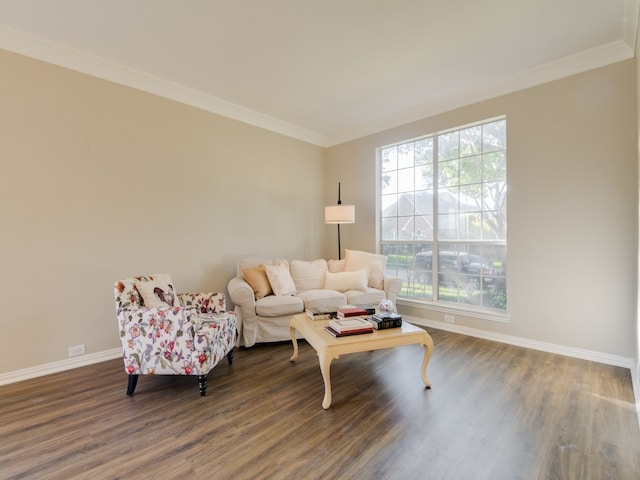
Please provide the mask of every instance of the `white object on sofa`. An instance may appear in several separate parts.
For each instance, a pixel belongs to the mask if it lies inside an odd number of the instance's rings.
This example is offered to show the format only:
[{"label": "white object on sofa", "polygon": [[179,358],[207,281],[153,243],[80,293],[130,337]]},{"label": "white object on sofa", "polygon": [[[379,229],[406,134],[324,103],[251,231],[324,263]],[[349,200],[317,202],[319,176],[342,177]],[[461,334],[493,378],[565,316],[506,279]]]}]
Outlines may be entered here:
[{"label": "white object on sofa", "polygon": [[[355,304],[378,305],[381,300],[388,299],[396,305],[396,297],[402,286],[402,281],[397,278],[384,276],[385,256],[364,252],[347,250],[345,259],[339,261],[319,259],[312,261],[293,260],[289,261],[277,258],[249,257],[239,259],[237,263],[237,276],[231,279],[228,284],[229,297],[235,306],[240,346],[250,347],[257,343],[284,341],[290,340],[289,323],[293,315],[304,312],[308,308],[334,309],[347,304]],[[259,267],[260,265],[273,266],[287,267],[295,288],[295,295],[272,294],[256,299],[256,293],[244,277],[243,269]],[[330,285],[337,289],[325,289],[328,275]],[[383,288],[371,287],[372,282],[379,282]]]}]

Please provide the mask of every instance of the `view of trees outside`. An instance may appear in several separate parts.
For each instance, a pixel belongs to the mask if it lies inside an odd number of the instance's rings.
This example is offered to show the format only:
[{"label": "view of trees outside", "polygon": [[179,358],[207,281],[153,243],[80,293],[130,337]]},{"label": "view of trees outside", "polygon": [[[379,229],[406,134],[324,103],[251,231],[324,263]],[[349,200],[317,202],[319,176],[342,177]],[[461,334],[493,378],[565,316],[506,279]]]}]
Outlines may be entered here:
[{"label": "view of trees outside", "polygon": [[410,298],[441,302],[451,302],[504,311],[507,305],[506,276],[507,185],[506,180],[506,120],[501,118],[380,149],[381,183],[381,250],[388,258],[388,273],[402,278],[404,283],[401,295]]}]

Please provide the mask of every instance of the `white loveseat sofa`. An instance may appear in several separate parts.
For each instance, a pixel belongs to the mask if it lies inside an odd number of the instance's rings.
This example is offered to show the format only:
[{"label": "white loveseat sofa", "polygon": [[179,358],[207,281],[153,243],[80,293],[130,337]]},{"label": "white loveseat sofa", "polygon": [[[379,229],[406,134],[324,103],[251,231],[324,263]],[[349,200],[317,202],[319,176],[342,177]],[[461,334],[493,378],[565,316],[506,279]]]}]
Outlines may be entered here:
[{"label": "white loveseat sofa", "polygon": [[395,306],[396,296],[402,287],[402,281],[397,278],[385,276],[386,256],[347,249],[344,260],[327,260],[321,259],[310,261],[255,257],[240,258],[237,263],[237,275],[228,282],[229,297],[235,305],[240,346],[250,347],[258,343],[290,340],[289,323],[292,316],[303,312],[308,308],[319,308],[327,310],[334,310],[343,305],[354,304],[377,306],[382,299],[390,299]]}]

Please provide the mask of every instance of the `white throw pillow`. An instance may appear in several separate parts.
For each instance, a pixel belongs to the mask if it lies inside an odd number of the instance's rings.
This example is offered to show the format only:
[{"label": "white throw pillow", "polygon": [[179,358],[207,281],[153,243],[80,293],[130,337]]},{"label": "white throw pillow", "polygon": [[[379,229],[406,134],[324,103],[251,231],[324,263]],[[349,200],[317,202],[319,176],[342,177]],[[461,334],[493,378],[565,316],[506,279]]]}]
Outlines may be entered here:
[{"label": "white throw pillow", "polygon": [[378,289],[384,289],[384,276],[387,260],[387,256],[346,249],[346,260],[345,271],[356,271],[364,268],[368,270],[368,286]]},{"label": "white throw pillow", "polygon": [[296,295],[296,288],[290,273],[288,264],[282,264],[277,266],[269,265],[265,266],[268,279],[273,291],[276,296],[281,296]]},{"label": "white throw pillow", "polygon": [[327,271],[325,274],[325,289],[343,292],[350,290],[357,290],[366,291],[367,285],[367,272],[366,268],[361,270],[352,272],[342,272],[334,273]]},{"label": "white throw pillow", "polygon": [[325,273],[328,269],[326,260],[322,259],[311,261],[292,260],[290,267],[291,276],[298,291],[305,291],[315,289],[321,289],[324,287],[325,279]]},{"label": "white throw pillow", "polygon": [[328,261],[328,270],[333,273],[341,272],[345,271],[345,269],[346,259],[336,260],[332,260],[334,259]]},{"label": "white throw pillow", "polygon": [[135,287],[139,292],[143,300],[145,307],[152,307],[181,306],[173,283],[169,274],[155,274],[144,277],[137,278],[134,283]]}]

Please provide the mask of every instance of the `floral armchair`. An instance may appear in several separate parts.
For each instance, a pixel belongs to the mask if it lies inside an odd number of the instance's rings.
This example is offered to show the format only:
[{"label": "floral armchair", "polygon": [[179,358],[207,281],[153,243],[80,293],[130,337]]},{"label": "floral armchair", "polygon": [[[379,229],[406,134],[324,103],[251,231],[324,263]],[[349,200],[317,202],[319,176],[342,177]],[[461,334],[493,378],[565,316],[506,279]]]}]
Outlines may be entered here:
[{"label": "floral armchair", "polygon": [[230,365],[233,360],[233,350],[236,343],[236,317],[234,313],[225,311],[226,301],[224,293],[194,293],[176,294],[169,274],[156,274],[129,278],[115,283],[114,287],[116,310],[123,350],[123,357],[128,379],[127,395],[133,395],[139,375],[151,374],[184,375],[197,375],[201,396],[206,394],[208,373],[226,356]]}]

